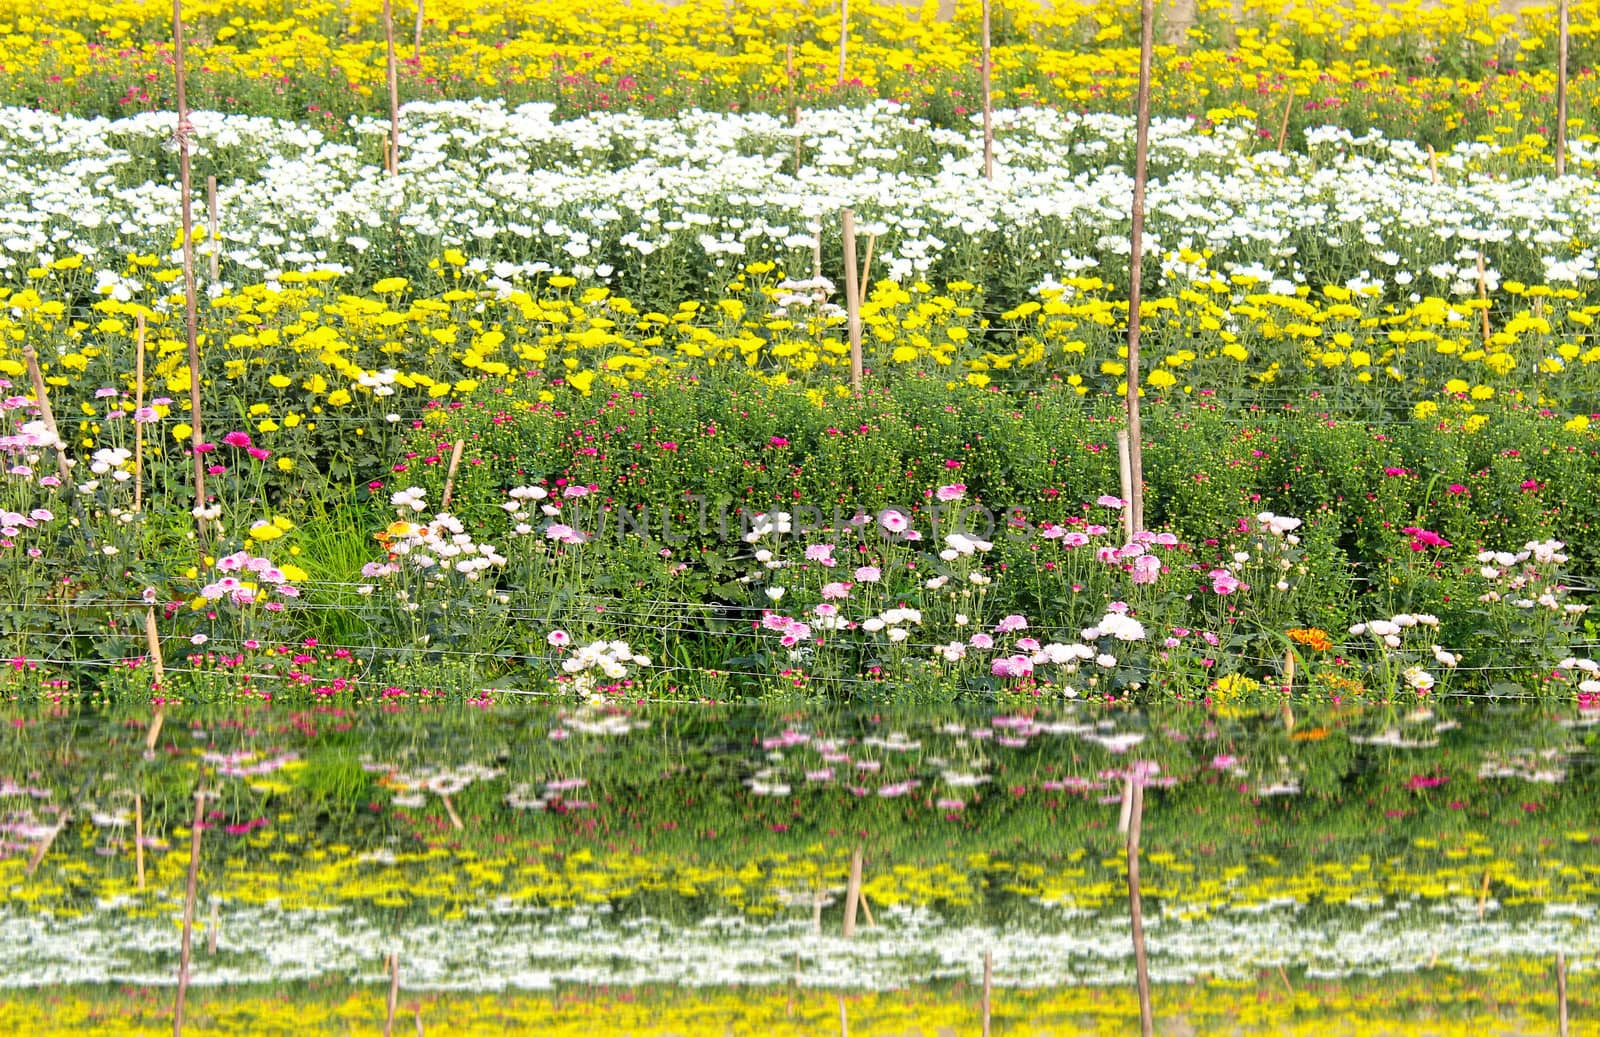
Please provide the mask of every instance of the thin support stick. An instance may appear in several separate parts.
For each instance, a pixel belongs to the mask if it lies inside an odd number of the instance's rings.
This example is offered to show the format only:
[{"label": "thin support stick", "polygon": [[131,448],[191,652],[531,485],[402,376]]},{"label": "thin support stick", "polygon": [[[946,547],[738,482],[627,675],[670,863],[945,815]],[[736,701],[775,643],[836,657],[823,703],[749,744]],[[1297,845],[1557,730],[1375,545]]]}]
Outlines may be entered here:
[{"label": "thin support stick", "polygon": [[387,962],[390,979],[387,1001],[387,1011],[384,1029],[384,1037],[392,1037],[398,999],[399,981],[398,950],[389,953]]},{"label": "thin support stick", "polygon": [[[1131,503],[1133,493],[1132,482],[1130,439],[1128,429],[1119,429],[1117,434],[1118,446],[1120,488],[1121,496],[1124,502],[1123,516],[1125,542],[1129,543],[1133,542],[1135,532]],[[1124,813],[1123,826],[1119,831],[1126,831],[1126,813]]]},{"label": "thin support stick", "polygon": [[985,179],[993,180],[993,114],[991,77],[992,61],[991,38],[991,0],[983,0],[982,11],[981,78],[983,114],[983,165]]},{"label": "thin support stick", "polygon": [[449,796],[441,793],[440,799],[445,809],[453,828],[459,831],[464,829],[464,825]]},{"label": "thin support stick", "polygon": [[875,247],[876,235],[872,234],[868,237],[859,285],[858,305],[864,308],[870,288],[871,283],[870,278],[873,255]]},{"label": "thin support stick", "polygon": [[1133,801],[1133,784],[1131,780],[1125,780],[1123,788],[1119,814],[1118,833],[1123,836],[1125,845],[1132,821]]},{"label": "thin support stick", "polygon": [[992,950],[987,950],[984,957],[983,982],[981,1008],[982,1037],[991,1037],[992,984],[993,966],[993,959]]},{"label": "thin support stick", "polygon": [[1436,152],[1432,145],[1428,145],[1427,149],[1429,158],[1430,183],[1436,186],[1439,182],[1438,161]]},{"label": "thin support stick", "polygon": [[[201,403],[201,386],[202,374],[199,355],[197,324],[197,293],[194,260],[193,191],[190,150],[193,131],[186,97],[185,50],[181,0],[173,0],[174,52],[178,124],[175,135],[179,156],[183,264],[190,409],[190,441],[193,458],[194,504],[197,513],[205,507],[205,457],[199,448],[204,442]],[[203,552],[206,545],[205,520],[197,514],[195,520],[198,544]]]},{"label": "thin support stick", "polygon": [[1569,0],[1558,0],[1558,58],[1556,100],[1555,169],[1556,177],[1563,177],[1566,172],[1567,126],[1567,79],[1569,44]]},{"label": "thin support stick", "polygon": [[820,225],[815,234],[813,242],[813,272],[812,277],[814,281],[820,280],[822,273],[822,231]]},{"label": "thin support stick", "polygon": [[871,910],[869,902],[863,888],[859,895],[859,905],[869,927],[876,928],[876,923]]},{"label": "thin support stick", "polygon": [[850,864],[843,924],[843,936],[847,939],[854,938],[856,927],[856,917],[860,901],[863,864],[863,853],[861,847],[856,847],[852,852]]},{"label": "thin support stick", "polygon": [[1144,530],[1144,497],[1142,463],[1142,431],[1139,403],[1140,360],[1139,355],[1142,290],[1142,259],[1147,171],[1153,24],[1153,0],[1143,0],[1141,7],[1141,32],[1135,150],[1135,168],[1131,219],[1126,418],[1130,447],[1131,496],[1129,501],[1135,533]]},{"label": "thin support stick", "polygon": [[54,828],[36,848],[25,868],[25,875],[32,875],[38,868],[58,837],[60,833],[70,821],[71,813],[70,809],[63,809]]},{"label": "thin support stick", "polygon": [[837,87],[842,89],[846,81],[846,61],[848,34],[849,0],[840,0],[841,26],[838,53]]},{"label": "thin support stick", "polygon": [[178,981],[174,1010],[174,1037],[181,1037],[192,950],[192,936],[202,834],[203,814],[205,795],[203,788],[197,788],[194,795],[195,809],[191,833],[191,850],[186,885]]},{"label": "thin support stick", "polygon": [[397,67],[391,0],[384,0],[382,11],[387,52],[387,81],[390,121],[389,143],[387,156],[386,171],[391,176],[397,174],[399,141],[399,101]]},{"label": "thin support stick", "polygon": [[1569,1031],[1569,1023],[1567,997],[1567,977],[1566,962],[1564,952],[1557,951],[1556,959],[1557,1006],[1558,1010],[1558,1031],[1559,1037],[1568,1037]]},{"label": "thin support stick", "polygon": [[846,1006],[844,996],[841,992],[837,996],[839,1012],[840,1028],[840,1033],[841,1037],[848,1037],[849,1032]]},{"label": "thin support stick", "polygon": [[142,892],[146,887],[145,864],[144,856],[143,819],[142,794],[136,792],[135,801],[135,856],[137,888]]},{"label": "thin support stick", "polygon": [[845,273],[845,285],[850,353],[851,386],[853,391],[860,392],[863,376],[863,366],[861,341],[862,331],[860,307],[854,214],[851,209],[845,208],[841,215]]},{"label": "thin support stick", "polygon": [[440,508],[447,511],[453,495],[454,484],[464,449],[465,441],[458,438],[453,446]]},{"label": "thin support stick", "polygon": [[219,217],[217,187],[217,179],[213,174],[207,177],[208,238],[209,252],[208,261],[209,285],[214,285],[219,279],[220,245],[218,240],[219,230]]},{"label": "thin support stick", "polygon": [[413,1007],[415,1026],[417,1037],[425,1037],[425,1032],[420,1003],[416,1003]]},{"label": "thin support stick", "polygon": [[1283,672],[1283,678],[1280,690],[1284,697],[1282,708],[1282,718],[1286,729],[1292,732],[1295,726],[1296,721],[1292,706],[1292,694],[1296,671],[1296,657],[1292,647],[1286,650]]},{"label": "thin support stick", "polygon": [[1478,903],[1477,918],[1481,923],[1485,916],[1487,900],[1490,888],[1491,876],[1490,870],[1486,869],[1484,873],[1480,888],[1480,893]]},{"label": "thin support stick", "polygon": [[1153,1037],[1154,1030],[1148,967],[1143,928],[1139,870],[1139,850],[1142,822],[1143,782],[1130,776],[1127,780],[1132,788],[1132,814],[1128,844],[1128,876],[1131,928],[1136,970],[1136,979],[1140,1006],[1141,1034],[1145,1037]]},{"label": "thin support stick", "polygon": [[1286,84],[1287,96],[1278,134],[1276,140],[1276,149],[1278,153],[1283,154],[1286,146],[1288,129],[1295,99],[1295,93],[1293,83]]},{"label": "thin support stick", "polygon": [[415,73],[420,75],[421,47],[425,14],[425,0],[417,0],[417,6],[414,29],[413,50],[413,62],[416,67]]},{"label": "thin support stick", "polygon": [[61,438],[48,397],[47,389],[38,360],[36,352],[31,344],[26,344],[22,350],[28,373],[34,392],[39,413],[47,431],[54,440],[58,469],[63,484],[71,484],[71,469],[66,450],[66,444]]},{"label": "thin support stick", "polygon": [[144,407],[146,346],[146,319],[142,313],[136,317],[136,338],[135,342],[136,366],[135,450],[134,465],[134,500],[133,509],[136,513],[142,510],[143,484],[144,422],[138,418]]},{"label": "thin support stick", "polygon": [[214,896],[210,901],[210,912],[208,922],[207,945],[207,956],[215,956],[218,950],[218,944],[220,925],[220,900]]},{"label": "thin support stick", "polygon": [[1486,260],[1484,254],[1480,251],[1477,257],[1479,299],[1484,303],[1481,313],[1481,333],[1486,351],[1490,345],[1491,329],[1488,308],[1488,302]]}]

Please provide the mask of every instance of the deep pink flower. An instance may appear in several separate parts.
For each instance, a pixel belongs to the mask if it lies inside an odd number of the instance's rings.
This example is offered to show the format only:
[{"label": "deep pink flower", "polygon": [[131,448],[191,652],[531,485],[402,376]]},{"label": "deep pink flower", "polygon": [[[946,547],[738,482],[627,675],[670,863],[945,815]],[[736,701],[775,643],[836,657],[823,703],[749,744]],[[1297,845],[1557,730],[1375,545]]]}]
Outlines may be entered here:
[{"label": "deep pink flower", "polygon": [[228,433],[223,437],[223,442],[230,447],[241,448],[248,448],[252,446],[252,440],[248,433],[236,430]]}]

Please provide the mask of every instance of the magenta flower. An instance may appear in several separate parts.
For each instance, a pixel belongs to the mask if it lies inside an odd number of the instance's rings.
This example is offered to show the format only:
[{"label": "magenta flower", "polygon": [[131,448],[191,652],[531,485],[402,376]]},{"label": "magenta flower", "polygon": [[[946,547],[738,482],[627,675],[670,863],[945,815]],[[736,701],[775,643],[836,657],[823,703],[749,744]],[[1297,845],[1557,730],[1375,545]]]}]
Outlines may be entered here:
[{"label": "magenta flower", "polygon": [[935,491],[935,497],[942,502],[952,502],[962,499],[966,490],[965,484],[958,483],[938,487]]},{"label": "magenta flower", "polygon": [[228,433],[223,437],[223,442],[230,447],[241,448],[248,448],[252,446],[252,440],[248,433],[236,430]]},{"label": "magenta flower", "polygon": [[1235,593],[1241,589],[1241,583],[1233,574],[1224,569],[1214,569],[1207,576],[1212,582],[1212,590],[1219,595],[1227,595]]}]

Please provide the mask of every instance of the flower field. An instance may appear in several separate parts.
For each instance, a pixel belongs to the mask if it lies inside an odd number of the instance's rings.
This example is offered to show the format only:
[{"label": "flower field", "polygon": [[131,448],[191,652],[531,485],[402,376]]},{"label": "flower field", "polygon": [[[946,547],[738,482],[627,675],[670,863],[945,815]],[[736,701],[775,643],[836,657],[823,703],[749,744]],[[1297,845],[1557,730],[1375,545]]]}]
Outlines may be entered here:
[{"label": "flower field", "polygon": [[[1137,10],[1098,2],[994,9],[992,171],[983,135],[979,4],[704,4],[520,8],[439,0],[394,8],[400,108],[391,125],[381,3],[188,5],[182,128],[171,21],[147,4],[0,4],[0,775],[0,1017],[31,1033],[168,1028],[164,986],[193,979],[193,1033],[341,1032],[392,1024],[383,958],[395,957],[418,1032],[817,1032],[971,1028],[988,951],[998,1031],[1103,1032],[1135,1018],[1127,890],[1140,882],[1158,1019],[1197,1032],[1473,1033],[1550,1027],[1554,950],[1578,1033],[1591,1023],[1599,882],[1592,754],[1600,715],[1600,629],[1587,614],[1600,560],[1600,189],[1600,6],[1572,6],[1565,152],[1557,175],[1555,5],[1212,3],[1159,10],[1138,296],[1130,236],[1136,153]],[[1142,401],[1142,485],[1124,484],[1118,452],[1130,383]]]}]

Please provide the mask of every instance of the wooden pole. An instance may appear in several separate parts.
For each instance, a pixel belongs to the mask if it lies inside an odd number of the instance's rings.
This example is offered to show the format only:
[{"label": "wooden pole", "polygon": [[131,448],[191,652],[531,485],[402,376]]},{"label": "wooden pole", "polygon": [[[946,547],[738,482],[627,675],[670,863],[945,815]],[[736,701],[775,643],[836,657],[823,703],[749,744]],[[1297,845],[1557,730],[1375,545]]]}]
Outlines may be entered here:
[{"label": "wooden pole", "polygon": [[986,950],[984,959],[982,997],[981,1006],[982,1037],[991,1037],[992,983],[993,959],[992,950]]},{"label": "wooden pole", "polygon": [[465,440],[459,438],[454,442],[441,502],[441,510],[447,510],[453,495],[454,484],[464,449]]},{"label": "wooden pole", "polygon": [[389,146],[386,158],[386,171],[391,176],[397,174],[399,141],[398,90],[397,68],[391,0],[384,0],[382,12],[387,53],[387,81],[390,121]]},{"label": "wooden pole", "polygon": [[1290,81],[1287,85],[1287,95],[1278,133],[1276,140],[1276,149],[1280,154],[1284,154],[1287,138],[1287,133],[1295,99],[1294,85]]},{"label": "wooden pole", "polygon": [[1127,852],[1129,895],[1132,940],[1135,958],[1137,988],[1140,1005],[1141,1033],[1144,1037],[1154,1037],[1153,1018],[1146,951],[1143,931],[1139,868],[1139,848],[1142,824],[1143,782],[1130,776],[1126,779],[1131,787],[1132,813]]},{"label": "wooden pole", "polygon": [[1485,349],[1489,349],[1491,336],[1491,329],[1487,302],[1488,304],[1486,269],[1486,259],[1484,253],[1480,251],[1477,257],[1479,299],[1485,303],[1481,311],[1481,332]]},{"label": "wooden pole", "polygon": [[220,926],[220,900],[213,896],[210,900],[210,910],[208,922],[207,945],[207,956],[215,956],[217,952]]},{"label": "wooden pole", "polygon": [[32,875],[38,868],[58,837],[69,821],[71,816],[70,809],[63,808],[55,827],[36,848],[25,868],[25,875]]},{"label": "wooden pole", "polygon": [[1283,675],[1283,681],[1280,689],[1285,698],[1282,707],[1282,718],[1286,729],[1292,732],[1294,728],[1296,721],[1292,706],[1292,692],[1296,670],[1296,660],[1294,651],[1292,647],[1286,649]]},{"label": "wooden pole", "polygon": [[863,888],[860,892],[859,897],[859,905],[869,927],[876,928],[876,923],[871,910],[868,898]]},{"label": "wooden pole", "polygon": [[413,51],[413,61],[416,66],[416,74],[420,74],[420,54],[424,24],[425,0],[417,0],[417,8],[414,28]]},{"label": "wooden pole", "polygon": [[820,225],[813,239],[813,281],[822,278],[822,231]]},{"label": "wooden pole", "polygon": [[1139,405],[1139,353],[1142,287],[1142,257],[1147,169],[1153,24],[1153,0],[1142,0],[1141,15],[1140,65],[1136,120],[1135,169],[1132,204],[1128,336],[1128,366],[1126,410],[1130,455],[1131,493],[1128,503],[1135,533],[1144,529],[1144,495],[1142,469],[1142,430]]},{"label": "wooden pole", "polygon": [[146,887],[143,828],[142,794],[136,792],[135,801],[135,855],[137,888],[142,892]]},{"label": "wooden pole", "polygon": [[445,808],[448,817],[454,829],[459,831],[464,829],[464,825],[449,796],[441,793],[440,796],[441,801]]},{"label": "wooden pole", "polygon": [[1558,951],[1556,957],[1556,969],[1558,1020],[1558,1031],[1559,1037],[1568,1037],[1569,1031],[1569,1023],[1567,999],[1567,982],[1565,954]]},{"label": "wooden pole", "polygon": [[[201,368],[198,348],[196,279],[194,266],[193,193],[190,147],[193,130],[187,105],[182,0],[173,0],[174,53],[178,123],[175,137],[179,154],[182,238],[187,350],[190,379],[189,389],[191,438],[193,460],[194,504],[197,512],[205,506],[205,456],[198,448],[204,443],[201,403]],[[196,515],[196,532],[199,545],[203,552],[206,542],[204,519]]]},{"label": "wooden pole", "polygon": [[[154,670],[153,689],[164,691],[164,664],[156,622],[154,605],[147,607],[145,625],[148,648]],[[159,739],[164,720],[164,702],[156,708],[146,739],[146,752],[153,752]]]},{"label": "wooden pole", "polygon": [[136,364],[135,452],[134,465],[134,500],[133,509],[136,513],[142,510],[142,495],[143,449],[144,443],[143,422],[139,421],[137,415],[144,408],[145,386],[146,335],[146,317],[141,313],[136,317],[136,338],[135,342]]},{"label": "wooden pole", "polygon": [[869,235],[866,248],[862,271],[859,283],[858,306],[864,308],[870,289],[870,276],[876,235]]},{"label": "wooden pole", "polygon": [[993,180],[993,116],[991,70],[992,65],[991,36],[991,0],[982,0],[982,36],[981,77],[983,116],[983,155],[984,175],[987,180]]},{"label": "wooden pole", "polygon": [[174,1037],[181,1037],[191,957],[195,902],[201,845],[204,802],[205,795],[203,787],[198,787],[194,793],[195,809],[191,833],[191,851],[187,877],[182,929],[178,983],[174,1011]]},{"label": "wooden pole", "polygon": [[208,259],[209,275],[208,285],[213,285],[219,280],[220,244],[218,240],[219,226],[217,187],[217,178],[210,174],[207,178],[208,239],[210,250]]},{"label": "wooden pole", "polygon": [[1558,0],[1558,58],[1556,100],[1555,169],[1556,177],[1563,177],[1566,172],[1567,118],[1567,79],[1569,40],[1569,0]]},{"label": "wooden pole", "polygon": [[841,1037],[848,1037],[848,1023],[846,1007],[844,996],[841,992],[837,996],[839,1012],[840,1026],[840,1033]]},{"label": "wooden pole", "polygon": [[1427,145],[1429,160],[1430,183],[1436,186],[1439,182],[1437,154],[1432,145]]},{"label": "wooden pole", "polygon": [[860,900],[863,864],[863,851],[859,846],[852,851],[846,895],[845,911],[843,923],[843,936],[847,939],[854,938],[856,927],[856,917]]},{"label": "wooden pole", "polygon": [[399,985],[398,949],[388,955],[387,964],[390,977],[390,983],[387,998],[387,1008],[386,1021],[384,1027],[384,1037],[392,1037],[394,1021],[397,1008]]},{"label": "wooden pole", "polygon": [[841,215],[845,273],[845,289],[850,350],[851,388],[858,393],[862,386],[863,367],[861,338],[862,334],[854,216],[852,209],[845,208]]},{"label": "wooden pole", "polygon": [[420,1003],[414,1004],[414,1020],[417,1037],[425,1037],[424,1023],[423,1022]]},{"label": "wooden pole", "polygon": [[48,397],[47,389],[38,360],[36,352],[31,344],[25,344],[22,350],[30,380],[33,388],[39,413],[47,431],[55,440],[55,450],[59,475],[65,487],[72,485],[71,467],[67,455],[65,442],[61,438]]},{"label": "wooden pole", "polygon": [[846,81],[846,61],[848,34],[849,0],[840,0],[841,24],[838,52],[837,88],[843,89]]}]

